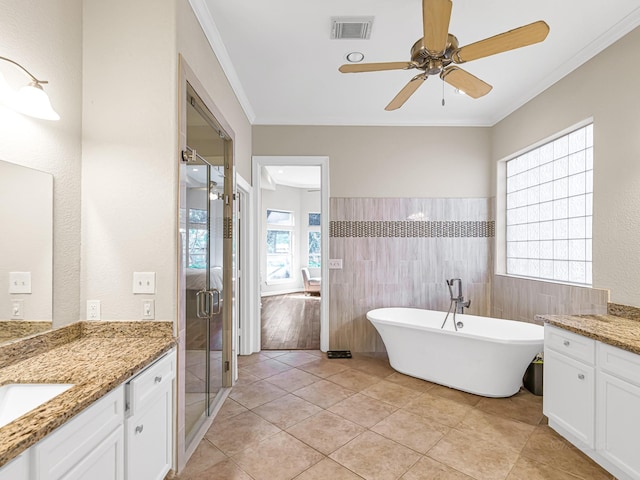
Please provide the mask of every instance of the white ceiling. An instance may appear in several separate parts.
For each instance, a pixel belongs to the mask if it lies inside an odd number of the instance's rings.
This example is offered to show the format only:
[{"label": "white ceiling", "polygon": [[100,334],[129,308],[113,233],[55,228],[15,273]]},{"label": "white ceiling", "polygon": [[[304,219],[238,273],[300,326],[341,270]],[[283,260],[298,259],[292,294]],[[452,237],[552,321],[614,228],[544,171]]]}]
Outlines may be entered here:
[{"label": "white ceiling", "polygon": [[[457,37],[462,46],[538,20],[545,20],[551,28],[547,39],[542,43],[467,63],[461,67],[495,87],[488,95],[476,100],[455,94],[449,85],[444,85],[446,106],[441,106],[443,83],[438,77],[430,77],[399,111],[388,112],[383,109],[395,95],[418,71],[414,70],[343,74],[337,71],[347,53],[357,50],[365,54],[365,62],[410,61],[410,48],[422,35],[421,0],[268,0],[189,0],[193,7],[249,119],[253,124],[310,125],[472,125],[491,126],[640,24],[640,2],[636,0],[453,0],[453,12],[449,31]],[[330,40],[330,29],[332,16],[374,16],[371,38],[367,40]]]},{"label": "white ceiling", "polygon": [[319,166],[288,166],[283,165],[279,166],[266,166],[264,167],[275,184],[298,188],[317,189],[321,187],[321,170]]}]

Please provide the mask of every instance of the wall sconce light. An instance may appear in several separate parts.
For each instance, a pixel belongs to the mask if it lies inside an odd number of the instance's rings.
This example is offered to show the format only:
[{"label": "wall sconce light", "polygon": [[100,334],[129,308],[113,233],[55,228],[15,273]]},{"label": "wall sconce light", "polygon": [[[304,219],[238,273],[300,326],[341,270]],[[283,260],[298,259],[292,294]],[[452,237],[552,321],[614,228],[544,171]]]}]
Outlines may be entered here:
[{"label": "wall sconce light", "polygon": [[[29,84],[22,87],[17,93],[13,92],[7,93],[6,97],[2,99],[5,104],[12,109],[26,115],[42,119],[58,121],[60,117],[54,110],[51,105],[49,98],[42,86],[49,81],[39,80],[21,65],[14,61],[5,57],[0,56],[0,59],[10,63],[16,66],[29,76],[31,80]],[[3,80],[0,75],[0,80]]]}]

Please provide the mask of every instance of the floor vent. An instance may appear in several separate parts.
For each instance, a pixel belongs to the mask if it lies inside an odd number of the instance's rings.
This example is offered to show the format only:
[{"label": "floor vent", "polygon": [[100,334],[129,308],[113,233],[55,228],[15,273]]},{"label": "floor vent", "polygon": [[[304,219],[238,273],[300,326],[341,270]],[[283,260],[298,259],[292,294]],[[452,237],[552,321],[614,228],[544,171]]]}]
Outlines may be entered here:
[{"label": "floor vent", "polygon": [[332,17],[331,39],[369,39],[370,37],[373,20],[374,17]]}]

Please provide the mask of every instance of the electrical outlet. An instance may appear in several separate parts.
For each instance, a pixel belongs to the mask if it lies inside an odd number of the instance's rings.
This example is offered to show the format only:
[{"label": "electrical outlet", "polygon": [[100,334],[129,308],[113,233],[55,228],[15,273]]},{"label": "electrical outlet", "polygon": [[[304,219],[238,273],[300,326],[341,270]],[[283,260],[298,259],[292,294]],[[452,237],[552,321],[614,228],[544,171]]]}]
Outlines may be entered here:
[{"label": "electrical outlet", "polygon": [[329,265],[328,263],[329,269],[342,269],[343,267],[343,260],[341,259],[329,259]]},{"label": "electrical outlet", "polygon": [[24,319],[24,300],[22,299],[15,299],[11,300],[11,319]]},{"label": "electrical outlet", "polygon": [[153,320],[155,317],[154,299],[146,299],[142,301],[143,309],[142,315],[142,319],[147,320]]},{"label": "electrical outlet", "polygon": [[87,320],[101,320],[101,306],[99,300],[87,300]]}]

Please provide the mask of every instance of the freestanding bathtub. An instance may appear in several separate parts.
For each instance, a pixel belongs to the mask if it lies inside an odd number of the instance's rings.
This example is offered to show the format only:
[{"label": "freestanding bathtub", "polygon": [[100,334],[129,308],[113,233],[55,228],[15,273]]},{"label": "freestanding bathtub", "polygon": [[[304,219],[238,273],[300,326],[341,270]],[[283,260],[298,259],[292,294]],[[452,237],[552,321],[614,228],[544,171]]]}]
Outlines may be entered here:
[{"label": "freestanding bathtub", "polygon": [[543,351],[544,330],[542,326],[522,322],[461,314],[456,314],[456,322],[463,322],[463,327],[455,331],[450,314],[445,327],[441,328],[446,312],[408,308],[382,308],[367,312],[367,317],[378,331],[385,345],[391,366],[398,372],[474,394],[489,397],[509,397],[518,392],[526,369],[537,353]]}]

